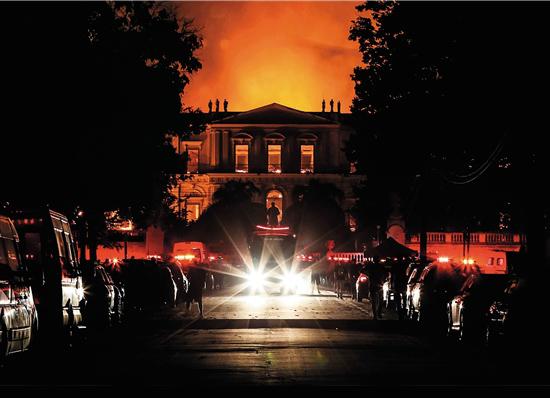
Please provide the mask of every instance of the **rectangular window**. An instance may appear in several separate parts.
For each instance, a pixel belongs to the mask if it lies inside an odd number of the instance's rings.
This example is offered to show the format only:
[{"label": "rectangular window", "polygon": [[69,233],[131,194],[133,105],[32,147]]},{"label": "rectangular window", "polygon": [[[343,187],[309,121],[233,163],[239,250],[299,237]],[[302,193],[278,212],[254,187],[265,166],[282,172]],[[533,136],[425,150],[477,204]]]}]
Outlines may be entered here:
[{"label": "rectangular window", "polygon": [[188,222],[195,221],[199,218],[200,214],[200,205],[198,204],[190,203],[188,204],[187,205],[187,220]]},{"label": "rectangular window", "polygon": [[198,173],[199,167],[199,149],[187,149],[187,173]]},{"label": "rectangular window", "polygon": [[0,238],[0,264],[3,265],[8,265],[8,256],[4,247],[3,240],[4,242],[4,238]]},{"label": "rectangular window", "polygon": [[268,145],[268,173],[281,173],[281,145]]},{"label": "rectangular window", "polygon": [[301,145],[301,173],[305,174],[314,172],[314,145]]},{"label": "rectangular window", "polygon": [[15,241],[10,239],[5,238],[1,240],[4,240],[5,254],[7,257],[7,262],[12,271],[18,271],[20,266],[18,254],[16,250]]},{"label": "rectangular window", "polygon": [[249,168],[248,161],[248,145],[244,144],[235,145],[235,171],[238,173],[248,173]]}]

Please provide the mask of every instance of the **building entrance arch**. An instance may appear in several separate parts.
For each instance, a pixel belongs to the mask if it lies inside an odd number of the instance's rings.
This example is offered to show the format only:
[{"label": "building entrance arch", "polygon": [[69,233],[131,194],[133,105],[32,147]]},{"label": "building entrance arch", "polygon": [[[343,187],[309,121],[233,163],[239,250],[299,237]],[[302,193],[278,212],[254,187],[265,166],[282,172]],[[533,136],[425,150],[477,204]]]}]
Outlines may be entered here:
[{"label": "building entrance arch", "polygon": [[266,212],[272,205],[273,202],[278,209],[279,211],[278,219],[278,223],[280,224],[283,214],[283,198],[284,200],[283,194],[280,190],[274,189],[270,189],[266,194]]}]

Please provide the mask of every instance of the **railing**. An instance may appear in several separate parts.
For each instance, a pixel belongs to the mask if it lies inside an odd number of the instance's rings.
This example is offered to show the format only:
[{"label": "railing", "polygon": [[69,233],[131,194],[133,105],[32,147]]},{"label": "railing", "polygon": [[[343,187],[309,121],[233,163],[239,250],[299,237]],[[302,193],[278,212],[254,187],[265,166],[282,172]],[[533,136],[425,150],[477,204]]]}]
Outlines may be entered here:
[{"label": "railing", "polygon": [[[506,245],[521,244],[520,234],[508,233],[480,232],[476,232],[469,235],[469,244],[494,245]],[[427,232],[427,244],[458,244],[462,245],[465,241],[465,237],[463,233],[449,232]],[[416,233],[417,234],[406,234],[406,244],[420,244],[420,234]]]},{"label": "railing", "polygon": [[[511,244],[516,243],[514,240],[514,236],[513,234],[493,233],[488,233],[490,234],[486,234],[486,243],[491,244]],[[517,244],[518,242],[519,244],[519,238],[518,240]]]},{"label": "railing", "polygon": [[268,172],[271,173],[281,173],[281,164],[273,164],[273,163],[268,165]]},{"label": "railing", "polygon": [[326,258],[330,261],[351,262],[360,263],[364,262],[365,258],[363,252],[333,252]]},{"label": "railing", "polygon": [[235,165],[235,172],[238,173],[248,173],[249,168],[248,163],[245,164],[237,163]]}]

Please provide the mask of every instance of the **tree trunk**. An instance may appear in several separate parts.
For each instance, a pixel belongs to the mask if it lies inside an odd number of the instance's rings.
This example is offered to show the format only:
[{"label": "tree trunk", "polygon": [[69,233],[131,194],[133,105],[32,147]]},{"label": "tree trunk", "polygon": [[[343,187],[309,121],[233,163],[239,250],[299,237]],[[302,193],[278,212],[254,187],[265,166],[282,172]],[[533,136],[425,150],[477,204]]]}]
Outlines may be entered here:
[{"label": "tree trunk", "polygon": [[422,209],[421,219],[420,226],[421,224],[420,231],[420,243],[419,254],[421,262],[426,262],[427,260],[427,238],[426,217],[425,213]]},{"label": "tree trunk", "polygon": [[89,215],[87,224],[88,228],[87,232],[89,255],[89,259],[91,264],[95,264],[97,260],[98,235],[99,231],[99,224],[100,216],[95,212],[91,211],[87,213]]}]

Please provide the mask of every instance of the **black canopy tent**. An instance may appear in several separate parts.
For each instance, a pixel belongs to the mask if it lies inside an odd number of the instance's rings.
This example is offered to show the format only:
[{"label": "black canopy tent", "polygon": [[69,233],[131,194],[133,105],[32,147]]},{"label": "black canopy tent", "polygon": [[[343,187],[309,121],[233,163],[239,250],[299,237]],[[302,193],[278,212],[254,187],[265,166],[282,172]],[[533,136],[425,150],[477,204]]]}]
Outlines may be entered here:
[{"label": "black canopy tent", "polygon": [[375,247],[365,249],[365,257],[374,257],[376,256],[380,258],[392,258],[415,257],[418,255],[417,251],[411,249],[399,243],[391,237],[390,237]]}]

